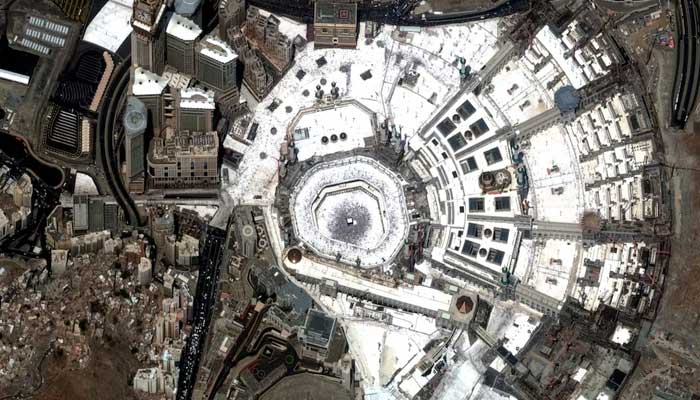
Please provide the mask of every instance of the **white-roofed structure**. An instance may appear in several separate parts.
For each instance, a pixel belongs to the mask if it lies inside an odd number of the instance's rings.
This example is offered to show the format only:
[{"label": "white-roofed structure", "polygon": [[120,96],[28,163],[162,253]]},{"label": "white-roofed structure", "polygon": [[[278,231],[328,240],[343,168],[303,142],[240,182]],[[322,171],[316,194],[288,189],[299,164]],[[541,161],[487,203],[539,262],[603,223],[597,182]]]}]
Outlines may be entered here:
[{"label": "white-roofed structure", "polygon": [[180,90],[179,108],[200,109],[204,109],[211,110],[215,109],[214,93],[198,87],[192,87],[188,88],[184,88]]},{"label": "white-roofed structure", "polygon": [[304,257],[300,262],[293,263],[286,259],[285,265],[292,273],[302,280],[334,280],[344,291],[363,293],[366,298],[370,298],[377,303],[392,307],[400,308],[437,317],[449,312],[453,296],[442,291],[424,286],[417,286],[400,285],[393,287],[377,282],[365,279],[346,270],[337,269]]},{"label": "white-roofed structure", "polygon": [[175,37],[184,41],[193,41],[197,39],[202,32],[202,29],[193,21],[176,13],[171,16],[165,32],[171,36]]},{"label": "white-roofed structure", "polygon": [[29,85],[30,77],[26,75],[17,73],[3,69],[0,69],[0,79],[4,79],[25,85]]},{"label": "white-roofed structure", "polygon": [[541,44],[550,54],[564,73],[565,73],[572,86],[577,89],[583,87],[589,80],[581,69],[577,64],[575,59],[567,54],[567,49],[561,39],[556,36],[549,26],[546,26],[537,33],[536,38]]},{"label": "white-roofed structure", "polygon": [[238,56],[234,49],[224,41],[218,37],[213,35],[209,35],[202,40],[198,49],[200,53],[221,63],[228,63],[234,61]]},{"label": "white-roofed structure", "polygon": [[165,89],[168,83],[166,79],[157,74],[140,67],[134,69],[133,74],[132,93],[136,96],[161,95]]},{"label": "white-roofed structure", "polygon": [[166,45],[167,57],[167,63],[178,71],[188,75],[193,75],[195,71],[195,49],[196,41],[202,33],[201,28],[193,21],[178,14],[173,14],[168,23],[166,30],[167,41]]}]

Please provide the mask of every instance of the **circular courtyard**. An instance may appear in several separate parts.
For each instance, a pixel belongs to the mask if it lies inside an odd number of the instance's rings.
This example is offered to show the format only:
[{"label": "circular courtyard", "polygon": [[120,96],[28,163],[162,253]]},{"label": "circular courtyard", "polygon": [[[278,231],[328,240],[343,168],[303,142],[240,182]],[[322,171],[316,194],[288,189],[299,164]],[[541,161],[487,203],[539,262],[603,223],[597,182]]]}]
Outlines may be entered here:
[{"label": "circular courtyard", "polygon": [[396,256],[406,237],[408,221],[401,179],[377,161],[367,157],[356,156],[318,164],[306,172],[298,182],[291,198],[290,205],[295,234],[303,243],[321,256],[354,265],[369,268],[388,263]]}]

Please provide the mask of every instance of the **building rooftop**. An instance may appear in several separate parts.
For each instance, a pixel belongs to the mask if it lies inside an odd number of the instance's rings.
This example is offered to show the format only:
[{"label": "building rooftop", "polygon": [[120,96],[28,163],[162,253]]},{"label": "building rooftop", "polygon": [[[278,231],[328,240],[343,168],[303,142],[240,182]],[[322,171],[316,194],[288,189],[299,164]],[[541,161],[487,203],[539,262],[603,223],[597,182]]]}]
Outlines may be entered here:
[{"label": "building rooftop", "polygon": [[186,132],[174,133],[170,132],[164,137],[153,139],[149,155],[149,162],[154,163],[172,163],[179,157],[193,157],[197,156],[202,157],[215,157],[218,153],[218,136],[216,132],[198,133],[192,133]]},{"label": "building rooftop", "polygon": [[318,23],[333,24],[348,24],[355,25],[357,22],[357,3],[352,3],[336,2],[324,0],[318,0],[315,4],[315,14],[314,21],[317,25]]},{"label": "building rooftop", "polygon": [[239,55],[224,41],[218,37],[213,35],[209,35],[200,42],[198,46],[198,51],[203,55],[222,63],[228,63],[234,61]]},{"label": "building rooftop", "polygon": [[141,67],[137,67],[132,74],[134,74],[132,88],[132,94],[136,96],[159,95],[163,93],[168,83],[166,79],[157,74],[147,70]]},{"label": "building rooftop", "polygon": [[[284,16],[275,15],[275,17],[279,22],[278,26],[279,32],[283,34],[292,40],[297,36],[301,36],[302,38],[306,38],[306,33],[307,25],[304,23],[298,22],[289,18],[283,17]],[[260,14],[261,15],[266,18],[273,14],[266,10],[262,9],[258,9]]]},{"label": "building rooftop", "polygon": [[335,329],[336,320],[322,312],[314,309],[310,309],[307,315],[304,328],[304,337],[307,343],[317,346],[327,348]]},{"label": "building rooftop", "polygon": [[144,132],[147,125],[147,110],[143,102],[136,97],[132,96],[128,96],[127,103],[123,118],[123,122],[125,129],[126,135],[136,135]]},{"label": "building rooftop", "polygon": [[202,29],[193,21],[178,14],[173,14],[167,26],[166,31],[167,34],[178,38],[184,41],[193,41],[197,39],[202,32]]},{"label": "building rooftop", "polygon": [[180,108],[199,109],[208,109],[215,110],[214,92],[197,87],[191,87],[189,88],[184,88],[180,90]]}]

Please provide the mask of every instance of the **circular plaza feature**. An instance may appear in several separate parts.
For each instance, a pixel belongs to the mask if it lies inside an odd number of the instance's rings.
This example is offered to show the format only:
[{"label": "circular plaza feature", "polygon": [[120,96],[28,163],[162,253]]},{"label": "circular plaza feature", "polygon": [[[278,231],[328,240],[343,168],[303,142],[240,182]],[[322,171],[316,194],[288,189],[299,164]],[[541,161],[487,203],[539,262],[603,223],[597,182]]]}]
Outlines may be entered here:
[{"label": "circular plaza feature", "polygon": [[305,173],[298,182],[290,200],[290,206],[295,234],[305,245],[321,256],[366,268],[370,268],[389,263],[396,255],[403,244],[407,234],[408,219],[401,178],[377,161],[362,155],[317,164]]}]

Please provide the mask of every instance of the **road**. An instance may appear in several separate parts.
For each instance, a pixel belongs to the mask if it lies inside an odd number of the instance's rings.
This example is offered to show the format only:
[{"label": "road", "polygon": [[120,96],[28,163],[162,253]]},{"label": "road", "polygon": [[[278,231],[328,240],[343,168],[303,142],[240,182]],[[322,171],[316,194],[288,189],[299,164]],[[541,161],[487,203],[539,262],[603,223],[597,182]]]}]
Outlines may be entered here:
[{"label": "road", "polygon": [[188,338],[180,363],[180,373],[178,379],[177,400],[190,400],[196,380],[197,371],[206,342],[212,312],[215,306],[217,285],[226,238],[226,231],[212,226],[208,226],[200,253],[200,267],[193,307],[193,326],[192,333]]},{"label": "road", "polygon": [[[508,0],[490,9],[476,11],[472,10],[444,13],[426,13],[415,15],[411,13],[420,2],[419,0],[392,0],[394,1],[376,2],[363,1],[358,4],[358,19],[362,21],[373,21],[391,25],[414,26],[432,26],[461,23],[509,15],[519,12],[527,11],[530,7],[530,0]],[[286,1],[272,0],[250,0],[248,4],[279,14],[301,20],[306,23],[313,23],[314,13],[313,3],[303,0],[290,0]]]},{"label": "road", "polygon": [[124,103],[128,88],[129,78],[130,56],[124,62],[117,67],[105,92],[104,99],[99,111],[99,116],[96,131],[96,144],[99,148],[99,155],[98,160],[105,175],[110,191],[126,215],[130,225],[134,227],[142,226],[142,222],[135,203],[124,186],[116,160],[118,152],[114,145],[114,133],[117,119],[121,115],[120,110]]},{"label": "road", "polygon": [[699,49],[698,38],[698,33],[700,21],[700,14],[696,0],[680,0],[677,10],[678,32],[676,76],[674,86],[671,125],[677,128],[683,129],[689,117],[695,107],[700,81],[700,63],[697,58]]},{"label": "road", "polygon": [[235,366],[242,356],[244,351],[253,339],[264,316],[268,306],[264,306],[259,312],[253,310],[250,316],[245,328],[241,333],[229,350],[225,358],[222,366],[213,382],[212,386],[208,388],[206,398],[212,400],[225,381],[231,369]]}]

